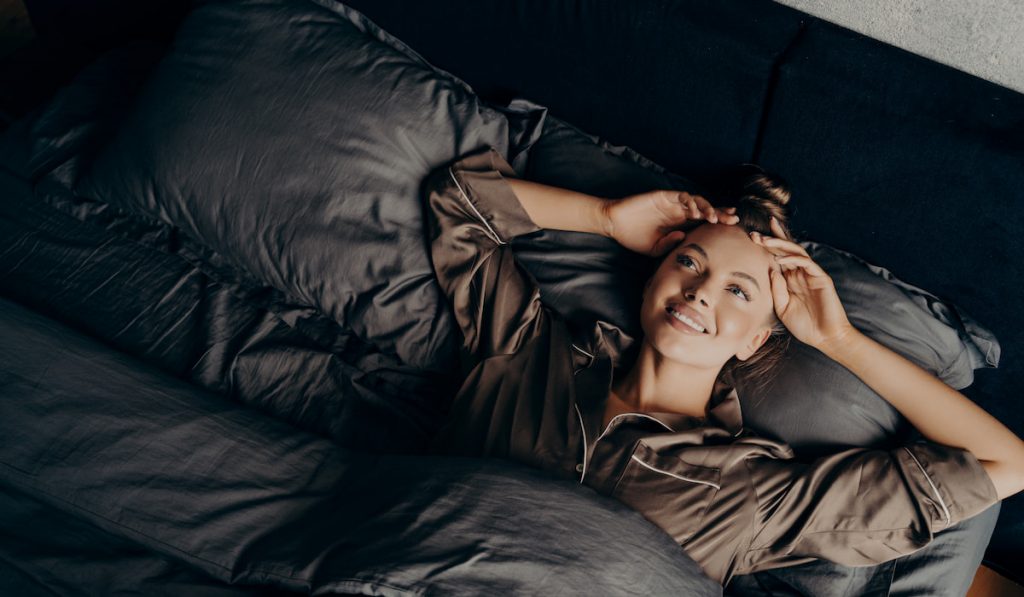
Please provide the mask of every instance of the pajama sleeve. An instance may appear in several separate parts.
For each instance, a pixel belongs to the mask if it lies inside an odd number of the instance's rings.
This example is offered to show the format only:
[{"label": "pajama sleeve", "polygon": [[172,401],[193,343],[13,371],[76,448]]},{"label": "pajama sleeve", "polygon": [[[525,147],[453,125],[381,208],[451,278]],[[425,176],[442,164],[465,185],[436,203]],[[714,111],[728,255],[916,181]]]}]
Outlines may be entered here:
[{"label": "pajama sleeve", "polygon": [[758,462],[750,467],[757,496],[756,532],[740,566],[745,573],[821,558],[850,566],[861,566],[881,563],[915,551],[929,543],[935,534],[982,511],[998,501],[996,491],[986,471],[969,451],[929,442],[917,442],[892,450],[849,450],[805,464],[790,461]]},{"label": "pajama sleeve", "polygon": [[530,218],[504,177],[515,176],[513,169],[495,149],[487,148],[464,156],[449,167],[438,168],[426,181],[427,213],[432,262],[436,276],[451,306],[464,338],[464,355],[475,361],[501,354],[511,354],[540,332],[548,316],[540,300],[540,292],[535,280],[515,259],[509,242],[513,237],[541,230]]}]

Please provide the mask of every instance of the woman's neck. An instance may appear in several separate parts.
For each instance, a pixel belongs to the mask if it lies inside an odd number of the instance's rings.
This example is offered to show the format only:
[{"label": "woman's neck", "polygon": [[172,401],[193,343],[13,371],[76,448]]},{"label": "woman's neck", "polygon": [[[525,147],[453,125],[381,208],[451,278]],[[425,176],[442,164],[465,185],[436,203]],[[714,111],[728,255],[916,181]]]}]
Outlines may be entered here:
[{"label": "woman's neck", "polygon": [[611,396],[606,410],[611,417],[620,412],[659,412],[674,413],[703,418],[719,371],[693,367],[666,359],[644,340],[632,368],[620,379],[613,379]]}]

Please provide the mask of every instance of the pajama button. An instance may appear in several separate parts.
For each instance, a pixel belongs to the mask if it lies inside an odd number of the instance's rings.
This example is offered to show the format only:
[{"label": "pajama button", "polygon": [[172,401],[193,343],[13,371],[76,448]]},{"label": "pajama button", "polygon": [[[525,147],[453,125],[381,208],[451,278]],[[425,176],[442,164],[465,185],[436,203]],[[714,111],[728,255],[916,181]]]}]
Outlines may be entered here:
[{"label": "pajama button", "polygon": [[580,464],[577,464],[575,468],[576,472],[581,473],[584,471],[584,466],[581,462]]}]

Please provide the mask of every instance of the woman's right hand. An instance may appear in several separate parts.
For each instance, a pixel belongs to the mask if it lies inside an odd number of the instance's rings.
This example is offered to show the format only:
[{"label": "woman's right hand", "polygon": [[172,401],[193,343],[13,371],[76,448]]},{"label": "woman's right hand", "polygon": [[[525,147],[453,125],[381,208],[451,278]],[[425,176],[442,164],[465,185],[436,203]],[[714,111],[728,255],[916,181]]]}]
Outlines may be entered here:
[{"label": "woman's right hand", "polygon": [[736,224],[739,220],[734,208],[716,209],[702,196],[679,191],[665,190],[656,190],[605,202],[604,207],[608,235],[627,249],[653,257],[663,256],[685,238],[685,231],[680,229],[688,223],[699,220],[724,224]]},{"label": "woman's right hand", "polygon": [[770,228],[774,236],[762,235],[756,232],[749,233],[752,240],[773,255],[776,265],[770,269],[770,284],[776,315],[796,339],[817,349],[826,354],[831,354],[831,347],[844,345],[845,339],[858,332],[849,321],[832,279],[810,256],[806,249],[793,241],[785,240],[785,233],[776,219],[771,217]]}]

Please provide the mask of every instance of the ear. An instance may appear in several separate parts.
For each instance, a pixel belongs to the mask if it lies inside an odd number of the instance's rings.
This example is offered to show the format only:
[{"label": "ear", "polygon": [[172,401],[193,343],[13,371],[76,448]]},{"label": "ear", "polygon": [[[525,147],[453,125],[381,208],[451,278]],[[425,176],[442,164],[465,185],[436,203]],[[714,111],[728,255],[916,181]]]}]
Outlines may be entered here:
[{"label": "ear", "polygon": [[771,327],[764,327],[757,332],[742,348],[736,355],[736,358],[741,361],[745,361],[755,354],[764,344],[770,336],[772,331]]}]

